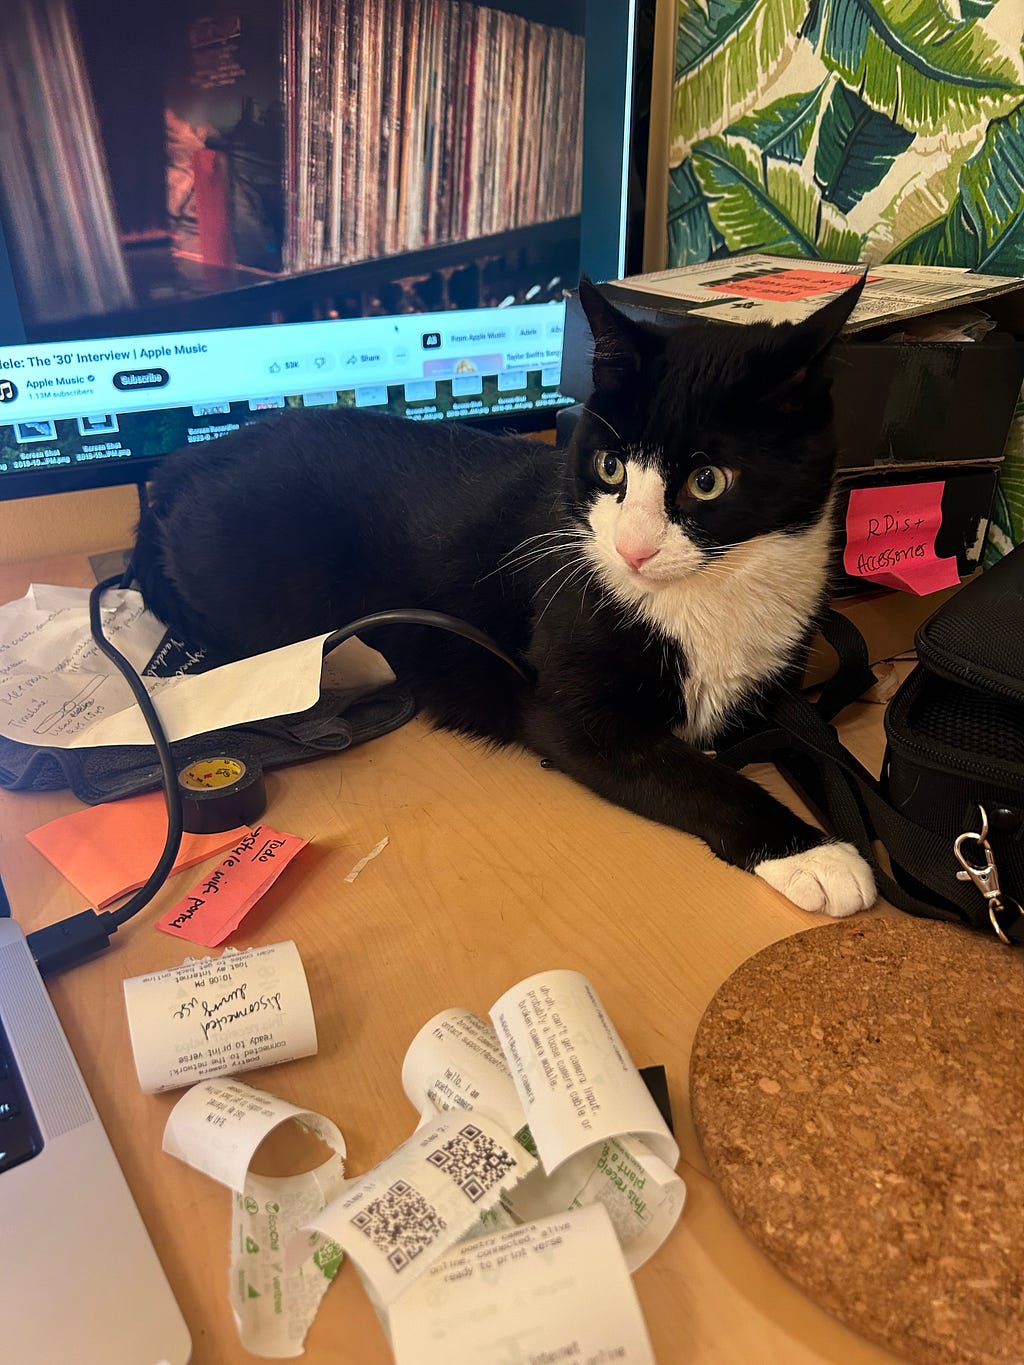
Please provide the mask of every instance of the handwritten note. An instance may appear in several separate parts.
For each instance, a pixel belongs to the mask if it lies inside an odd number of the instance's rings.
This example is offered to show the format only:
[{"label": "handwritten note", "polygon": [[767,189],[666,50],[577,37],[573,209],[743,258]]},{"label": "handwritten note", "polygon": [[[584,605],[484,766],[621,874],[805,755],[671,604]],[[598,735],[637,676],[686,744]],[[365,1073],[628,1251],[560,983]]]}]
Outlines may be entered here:
[{"label": "handwritten note", "polygon": [[946,483],[936,481],[903,485],[851,489],[846,519],[846,544],[844,552],[844,568],[849,575],[922,596],[959,584],[960,579],[955,557],[939,559],[934,542],[942,521],[942,498]]},{"label": "handwritten note", "polygon": [[244,917],[269,888],[308,841],[293,835],[280,833],[260,824],[247,832],[231,850],[224,860],[156,922],[157,928],[188,941],[211,947],[218,946],[236,929]]},{"label": "handwritten note", "polygon": [[239,951],[229,948],[218,958],[189,959],[179,967],[124,981],[124,992],[133,1053],[140,1086],[147,1093],[183,1087],[205,1079],[226,1076],[316,1053],[317,1038],[308,986],[299,953],[293,941]]},{"label": "handwritten note", "polygon": [[[707,284],[708,290],[735,296],[744,296],[760,300],[802,300],[849,289],[859,277],[856,272],[835,273],[812,269],[780,267],[767,272],[747,275],[737,274],[734,278],[719,284]],[[879,276],[870,276],[867,283],[875,283]]]},{"label": "handwritten note", "polygon": [[[24,598],[0,607],[0,734],[33,747],[70,747],[152,743],[146,723],[125,681],[91,639],[87,590],[33,585]],[[307,710],[320,696],[324,635],[192,676],[146,677],[147,689],[156,701],[164,729],[173,740],[258,719]],[[164,639],[165,626],[145,609],[139,592],[114,589],[105,594],[102,613],[104,632],[140,671],[145,670]]]}]

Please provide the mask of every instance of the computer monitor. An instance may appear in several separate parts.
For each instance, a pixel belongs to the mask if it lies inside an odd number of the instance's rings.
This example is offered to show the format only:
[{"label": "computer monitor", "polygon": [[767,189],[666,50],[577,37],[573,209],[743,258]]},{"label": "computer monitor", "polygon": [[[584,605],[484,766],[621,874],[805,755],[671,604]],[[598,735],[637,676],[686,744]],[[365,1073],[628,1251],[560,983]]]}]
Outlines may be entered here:
[{"label": "computer monitor", "polygon": [[558,406],[564,292],[583,271],[603,280],[640,268],[654,0],[521,0],[483,5],[456,0],[5,0],[0,58],[0,499],[145,480],[162,457],[182,444],[210,441],[273,408],[352,404],[423,420],[458,420],[514,427],[550,423]]}]

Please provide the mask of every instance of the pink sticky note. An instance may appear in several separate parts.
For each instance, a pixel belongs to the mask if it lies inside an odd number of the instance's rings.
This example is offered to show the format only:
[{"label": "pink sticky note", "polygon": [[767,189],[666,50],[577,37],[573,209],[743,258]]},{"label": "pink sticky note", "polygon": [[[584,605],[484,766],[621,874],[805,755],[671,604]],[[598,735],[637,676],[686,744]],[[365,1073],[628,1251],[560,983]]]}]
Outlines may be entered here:
[{"label": "pink sticky note", "polygon": [[959,584],[960,579],[955,557],[939,559],[935,549],[935,538],[942,521],[941,502],[945,485],[943,481],[902,485],[859,488],[851,490],[846,519],[846,546],[844,552],[844,568],[849,575],[922,596]]},{"label": "pink sticky note", "polygon": [[308,841],[287,833],[280,833],[262,825],[255,827],[236,843],[227,856],[188,893],[156,922],[157,928],[190,942],[210,947],[217,946],[234,931],[244,917]]},{"label": "pink sticky note", "polygon": [[[158,791],[87,808],[59,818],[29,833],[27,838],[85,897],[91,906],[99,910],[144,884],[161,855],[167,828],[165,797]],[[215,834],[184,834],[172,871],[188,868],[235,843],[244,831],[238,829]]]}]

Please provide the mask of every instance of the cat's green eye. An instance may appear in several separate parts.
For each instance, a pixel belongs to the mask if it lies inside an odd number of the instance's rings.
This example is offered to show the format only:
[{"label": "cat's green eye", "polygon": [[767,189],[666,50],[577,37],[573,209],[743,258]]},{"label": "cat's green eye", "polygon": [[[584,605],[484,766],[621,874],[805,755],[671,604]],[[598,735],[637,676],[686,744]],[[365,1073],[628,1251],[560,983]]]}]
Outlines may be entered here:
[{"label": "cat's green eye", "polygon": [[717,466],[705,465],[693,470],[687,478],[685,486],[686,493],[697,500],[710,501],[720,497],[729,487],[732,481],[731,474]]},{"label": "cat's green eye", "polygon": [[619,487],[624,483],[626,476],[626,470],[624,462],[616,455],[610,452],[601,450],[595,453],[593,463],[596,476],[602,483],[611,488]]}]

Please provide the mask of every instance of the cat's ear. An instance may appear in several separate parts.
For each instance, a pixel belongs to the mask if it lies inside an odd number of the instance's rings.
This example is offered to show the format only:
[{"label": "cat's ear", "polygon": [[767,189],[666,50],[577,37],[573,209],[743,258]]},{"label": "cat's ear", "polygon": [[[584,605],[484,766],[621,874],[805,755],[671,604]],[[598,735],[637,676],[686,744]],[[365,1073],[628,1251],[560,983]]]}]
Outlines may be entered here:
[{"label": "cat's ear", "polygon": [[641,328],[612,305],[586,275],[580,278],[578,296],[589,326],[594,343],[592,376],[595,389],[609,393],[620,392],[628,388],[638,376],[644,359],[643,333]]},{"label": "cat's ear", "polygon": [[788,403],[798,403],[800,390],[852,314],[862,294],[867,278],[866,272],[850,287],[835,296],[803,322],[791,326],[782,339],[771,366],[778,378],[765,396],[784,408]]},{"label": "cat's ear", "polygon": [[786,351],[796,359],[799,365],[809,365],[820,356],[836,338],[852,314],[863,293],[867,277],[864,272],[854,284],[836,295],[826,304],[801,323],[795,324],[786,342]]}]

